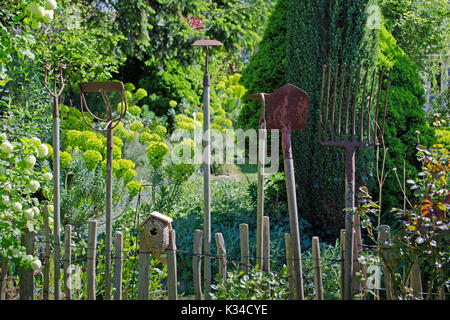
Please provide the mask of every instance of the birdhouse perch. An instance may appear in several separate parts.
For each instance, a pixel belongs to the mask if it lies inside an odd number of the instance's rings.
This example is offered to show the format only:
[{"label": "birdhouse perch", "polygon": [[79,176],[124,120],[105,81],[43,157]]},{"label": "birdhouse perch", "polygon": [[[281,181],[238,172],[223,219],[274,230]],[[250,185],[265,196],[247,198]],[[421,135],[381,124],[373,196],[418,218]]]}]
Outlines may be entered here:
[{"label": "birdhouse perch", "polygon": [[167,261],[165,253],[169,245],[169,230],[172,229],[171,223],[173,219],[169,217],[158,212],[154,211],[140,224],[139,228],[141,232],[141,241],[140,245],[142,250],[151,252],[152,255],[163,263],[166,264]]}]

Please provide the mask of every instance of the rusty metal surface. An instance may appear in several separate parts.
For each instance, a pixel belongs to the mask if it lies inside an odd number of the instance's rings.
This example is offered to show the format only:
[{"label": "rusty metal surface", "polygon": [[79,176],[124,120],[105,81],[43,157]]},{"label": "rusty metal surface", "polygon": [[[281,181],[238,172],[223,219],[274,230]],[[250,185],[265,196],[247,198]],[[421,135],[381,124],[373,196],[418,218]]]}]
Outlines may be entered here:
[{"label": "rusty metal surface", "polygon": [[222,43],[216,40],[212,40],[206,39],[208,40],[204,39],[206,40],[198,40],[196,41],[191,45],[196,46],[221,46],[222,44]]},{"label": "rusty metal surface", "polygon": [[[91,128],[97,131],[103,132],[107,131],[110,126],[112,130],[116,126],[125,115],[127,110],[127,104],[124,92],[124,87],[123,82],[111,81],[109,82],[80,82],[78,86],[80,90],[81,112],[84,120]],[[106,105],[108,112],[108,118],[104,119],[97,116],[90,110],[86,102],[84,95],[84,93],[91,93],[93,92],[97,92],[101,93],[103,99]],[[108,98],[105,92],[121,92],[121,110],[119,116],[113,119],[113,110],[111,106]],[[95,119],[100,122],[105,122],[108,124],[103,128],[96,128],[86,121],[85,114],[85,109]]]},{"label": "rusty metal surface", "polygon": [[80,90],[84,92],[98,92],[99,90],[103,90],[106,92],[121,92],[124,90],[124,86],[122,82],[114,81],[111,81],[107,82],[80,82],[79,85]]},{"label": "rusty metal surface", "polygon": [[297,204],[291,142],[290,134],[292,130],[298,130],[305,129],[308,119],[309,97],[307,93],[292,84],[286,84],[269,94],[265,93],[253,94],[246,97],[253,99],[258,99],[262,101],[261,107],[260,126],[266,124],[265,111],[265,105],[267,101],[267,128],[272,129],[279,129],[282,133],[282,143],[288,203],[290,226],[293,247],[296,290],[298,299],[302,300],[304,298],[302,274],[301,251],[298,218]]},{"label": "rusty metal surface", "polygon": [[[355,66],[351,65],[349,73],[347,76],[347,65],[344,63],[340,69],[338,63],[334,68],[334,78],[331,74],[332,65],[323,65],[322,72],[322,82],[321,95],[319,105],[320,110],[319,119],[319,142],[323,145],[334,146],[338,146],[346,148],[353,148],[367,146],[377,146],[381,145],[384,134],[384,128],[385,124],[387,99],[391,77],[392,67],[389,71],[383,106],[380,106],[380,98],[381,88],[384,77],[384,67],[379,71],[375,69],[368,81],[369,73],[368,66],[364,67],[360,65]],[[361,104],[358,109],[357,98],[361,89],[362,91]],[[375,83],[378,83],[378,91],[376,99],[373,97]],[[341,73],[339,91],[337,85],[339,72]],[[342,106],[346,95],[346,107]],[[356,79],[353,84],[354,73],[356,73]],[[324,111],[323,106],[324,100],[326,101]],[[339,99],[338,107],[336,104],[337,98]],[[333,78],[333,84],[331,87],[331,79]],[[375,103],[375,110],[371,107]],[[378,80],[375,80],[378,72]]]},{"label": "rusty metal surface", "polygon": [[[106,150],[106,161],[107,165],[106,184],[106,203],[105,234],[105,251],[108,253],[105,258],[105,300],[110,300],[111,296],[111,258],[112,226],[112,196],[113,172],[112,168],[113,156],[113,128],[120,123],[121,119],[125,116],[127,109],[127,105],[123,83],[121,82],[109,81],[111,82],[82,82],[78,84],[80,90],[81,112],[85,123],[93,129],[97,131],[106,132],[107,137]],[[86,102],[84,95],[87,92],[99,92],[102,96],[104,102],[107,108],[108,115],[106,119],[100,118],[91,112]],[[119,116],[113,119],[113,111],[106,92],[121,92],[121,108]],[[98,128],[89,123],[85,117],[85,108],[94,119],[100,122],[106,122],[105,128]]]},{"label": "rusty metal surface", "polygon": [[[372,107],[373,93],[377,70],[376,68],[369,79],[369,88],[367,82],[370,67],[366,66],[364,75],[361,79],[361,71],[364,67],[360,65],[355,66],[351,65],[347,81],[347,65],[343,64],[339,69],[339,64],[335,65],[332,89],[331,88],[331,75],[332,65],[323,65],[322,72],[322,78],[321,93],[319,105],[319,128],[318,139],[321,144],[327,146],[336,146],[345,148],[345,205],[347,209],[345,216],[345,247],[350,249],[345,251],[344,264],[344,278],[343,299],[352,300],[352,281],[355,270],[353,264],[353,242],[355,195],[355,148],[360,147],[379,146],[383,142],[386,112],[386,106],[391,76],[392,67],[389,71],[384,101],[383,110],[380,110],[380,94],[384,76],[384,66],[379,73],[378,88],[374,115]],[[345,121],[342,121],[342,116],[344,92],[346,92]],[[362,86],[361,106],[357,109],[357,99]],[[338,75],[341,71],[340,89],[338,91]],[[336,115],[336,101],[339,94],[338,111]],[[325,114],[323,114],[322,105],[325,99]],[[332,95],[331,112],[329,107],[330,101],[330,94]],[[381,123],[378,122],[378,116],[381,111]],[[355,69],[356,79],[353,86],[353,78]],[[346,82],[348,90],[344,90]],[[377,136],[380,129],[380,137]],[[337,118],[337,129],[336,126],[336,116]]]},{"label": "rusty metal surface", "polygon": [[261,107],[260,118],[259,122],[260,128],[266,129],[266,125],[265,106],[265,101],[267,96],[269,96],[269,94],[265,93],[260,93],[256,94],[251,94],[247,96],[247,98],[257,100],[261,100]]},{"label": "rusty metal surface", "polygon": [[302,130],[306,128],[308,116],[309,97],[307,93],[292,84],[286,84],[266,97],[267,103],[267,125],[268,129],[282,129],[287,128],[288,131],[298,130]]}]

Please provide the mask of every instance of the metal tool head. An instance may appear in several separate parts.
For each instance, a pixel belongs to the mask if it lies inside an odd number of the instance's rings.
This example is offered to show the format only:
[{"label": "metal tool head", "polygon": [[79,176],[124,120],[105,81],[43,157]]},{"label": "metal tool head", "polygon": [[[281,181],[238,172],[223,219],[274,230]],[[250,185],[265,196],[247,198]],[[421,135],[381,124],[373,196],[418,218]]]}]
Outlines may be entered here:
[{"label": "metal tool head", "polygon": [[286,84],[265,97],[268,105],[267,120],[267,125],[268,129],[286,129],[289,131],[305,129],[307,124],[309,103],[309,96],[306,92],[291,84]]},{"label": "metal tool head", "polygon": [[261,106],[260,121],[260,127],[262,124],[264,129],[266,124],[265,109],[265,101],[267,96],[269,96],[269,94],[267,93],[259,93],[257,94],[251,94],[246,96],[247,98],[257,100],[261,100]]},{"label": "metal tool head", "polygon": [[[62,71],[66,68],[66,64],[60,63],[59,62],[57,66],[52,66],[48,64],[45,64],[44,71],[44,86],[46,89],[53,97],[58,98],[61,94],[64,88],[63,72]],[[52,70],[53,69],[54,71],[54,75],[53,73],[54,81],[54,88],[50,89],[47,83],[49,81],[47,81],[49,74]],[[58,91],[57,84],[57,79],[59,79],[59,89]]]},{"label": "metal tool head", "polygon": [[81,82],[79,83],[79,87],[80,91],[85,92],[98,92],[102,90],[106,92],[120,92],[124,91],[124,86],[122,82],[114,81],[111,81],[107,82]]},{"label": "metal tool head", "polygon": [[257,100],[262,100],[262,97],[264,97],[264,98],[270,95],[267,93],[259,93],[257,94],[251,94],[246,96],[247,98]]},{"label": "metal tool head", "polygon": [[196,41],[191,45],[196,46],[221,46],[222,44],[221,42],[216,40],[210,39],[206,39],[202,40],[198,40]]},{"label": "metal tool head", "polygon": [[[320,109],[319,120],[319,142],[324,145],[331,145],[345,147],[376,146],[381,144],[384,134],[384,129],[386,113],[386,106],[392,68],[390,69],[386,84],[383,109],[381,111],[380,99],[380,95],[384,79],[384,66],[379,73],[378,80],[376,80],[377,70],[373,71],[371,76],[369,76],[369,66],[351,65],[347,73],[347,65],[343,64],[340,69],[339,63],[333,67],[329,64],[322,67],[322,80],[321,95],[319,105]],[[375,106],[371,110],[374,90],[374,88],[377,92]],[[321,110],[324,99],[326,101],[325,106],[325,110]],[[354,82],[354,74],[356,74],[356,79]],[[361,102],[357,103],[359,96]],[[367,80],[368,76],[372,79]]]},{"label": "metal tool head", "polygon": [[[125,115],[127,110],[127,102],[126,102],[124,86],[122,82],[114,81],[110,81],[106,82],[80,82],[78,86],[80,90],[81,111],[83,118],[88,125],[95,130],[100,131],[106,131],[109,127],[114,128],[120,121]],[[97,92],[101,93],[103,99],[106,105],[108,112],[108,118],[104,119],[100,118],[93,114],[87,105],[84,93],[93,93]],[[113,118],[113,111],[106,93],[108,92],[121,92],[121,110],[119,115],[117,118]],[[102,130],[92,126],[86,119],[85,116],[85,108],[91,116],[95,119],[100,122],[106,122],[107,124]]]}]

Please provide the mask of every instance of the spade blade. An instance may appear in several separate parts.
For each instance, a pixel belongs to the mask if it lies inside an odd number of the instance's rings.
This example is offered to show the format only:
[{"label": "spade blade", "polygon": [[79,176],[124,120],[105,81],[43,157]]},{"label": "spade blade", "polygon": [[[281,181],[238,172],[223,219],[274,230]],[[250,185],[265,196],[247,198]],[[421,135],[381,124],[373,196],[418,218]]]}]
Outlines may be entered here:
[{"label": "spade blade", "polygon": [[309,103],[309,96],[306,92],[291,84],[286,84],[281,87],[266,97],[268,111],[267,122],[268,129],[282,129],[286,127],[289,131],[305,129],[307,124]]}]

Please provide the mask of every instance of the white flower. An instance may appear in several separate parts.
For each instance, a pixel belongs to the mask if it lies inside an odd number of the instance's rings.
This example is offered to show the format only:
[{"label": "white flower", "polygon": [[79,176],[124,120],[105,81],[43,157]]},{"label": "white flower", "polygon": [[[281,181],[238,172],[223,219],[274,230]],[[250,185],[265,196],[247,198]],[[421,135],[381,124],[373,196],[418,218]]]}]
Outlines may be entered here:
[{"label": "white flower", "polygon": [[14,148],[12,144],[8,141],[4,141],[0,146],[0,150],[4,152],[9,154]]},{"label": "white flower", "polygon": [[32,207],[32,209],[34,213],[34,215],[35,217],[39,215],[40,213],[40,212],[39,208],[35,207]]},{"label": "white flower", "polygon": [[34,218],[34,212],[32,208],[31,208],[24,210],[24,214],[27,219],[30,220]]},{"label": "white flower", "polygon": [[9,182],[6,183],[8,184],[5,184],[3,188],[6,192],[10,192],[12,187],[11,183]]},{"label": "white flower", "polygon": [[32,180],[28,185],[27,189],[34,193],[35,192],[40,188],[40,183],[38,181],[34,180]]},{"label": "white flower", "polygon": [[36,146],[39,146],[41,143],[40,139],[36,137],[32,137],[34,138],[31,138],[31,142]]},{"label": "white flower", "polygon": [[49,213],[53,213],[54,211],[54,206],[52,205],[47,205],[47,209]]},{"label": "white flower", "polygon": [[2,196],[2,203],[6,206],[9,202],[9,196],[3,195]]},{"label": "white flower", "polygon": [[6,140],[6,134],[4,133],[0,133],[0,139],[1,141]]},{"label": "white flower", "polygon": [[39,144],[38,151],[38,156],[39,158],[43,158],[47,156],[49,151],[47,146],[45,144],[41,144],[40,146]]},{"label": "white flower", "polygon": [[17,248],[13,248],[12,251],[12,256],[14,257],[18,257],[20,253],[20,252]]},{"label": "white flower", "polygon": [[52,173],[48,172],[43,175],[43,176],[46,181],[51,181],[53,177]]},{"label": "white flower", "polygon": [[38,18],[43,18],[45,11],[44,7],[39,6],[36,13],[34,15]]},{"label": "white flower", "polygon": [[32,155],[30,155],[25,158],[25,161],[27,168],[32,169],[34,166],[36,162],[36,158]]},{"label": "white flower", "polygon": [[45,9],[50,10],[56,9],[57,7],[57,2],[54,0],[47,0],[45,4]]},{"label": "white flower", "polygon": [[19,212],[22,210],[22,206],[21,203],[17,202],[15,202],[12,207],[14,211]]},{"label": "white flower", "polygon": [[37,271],[40,270],[40,269],[42,265],[40,260],[38,259],[33,259],[31,262],[31,269],[32,267],[33,271]]},{"label": "white flower", "polygon": [[45,10],[43,15],[42,18],[44,21],[44,22],[48,23],[53,20],[53,10]]}]

